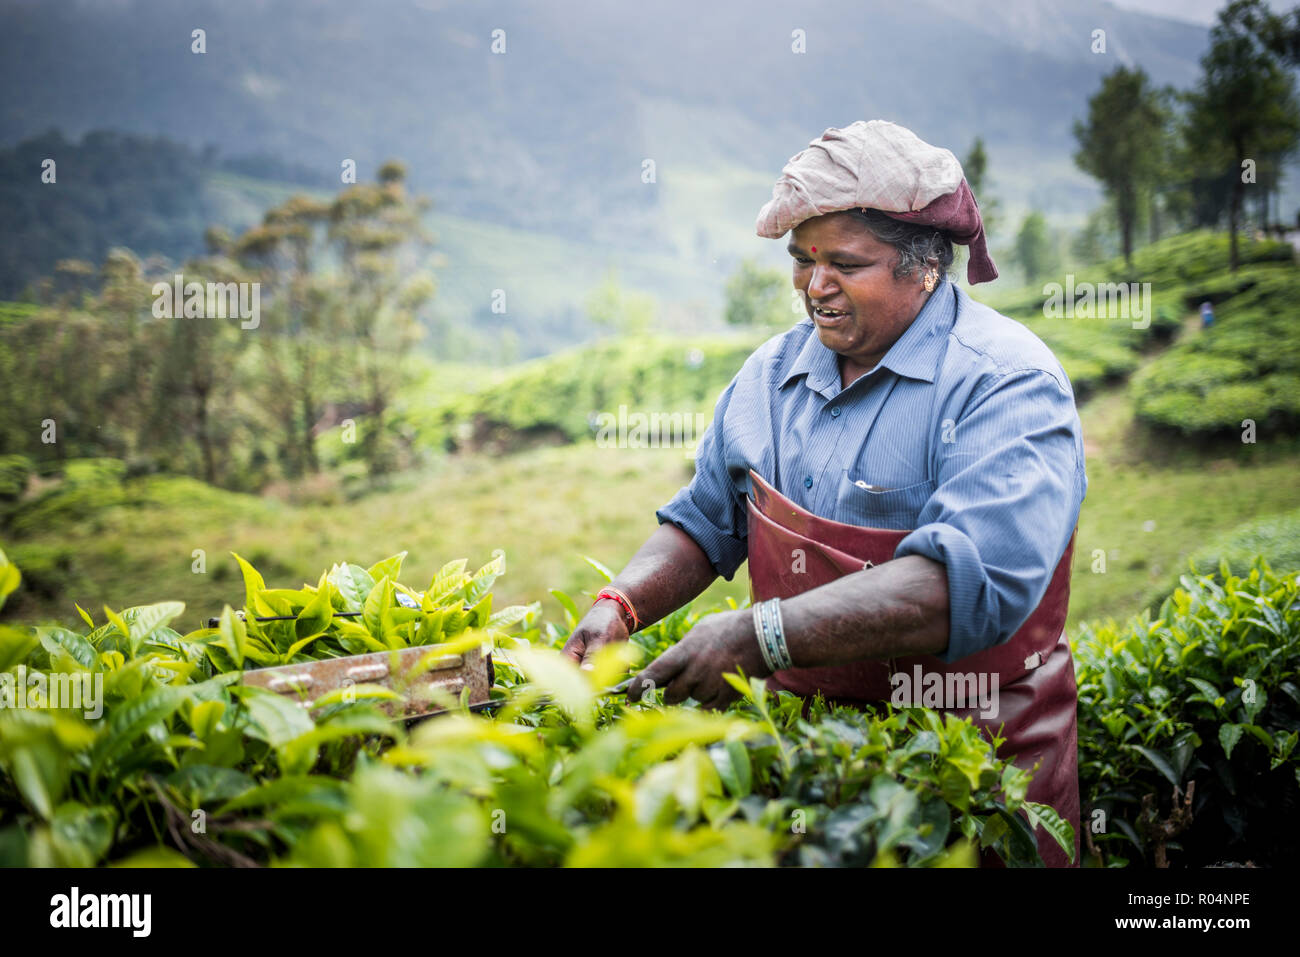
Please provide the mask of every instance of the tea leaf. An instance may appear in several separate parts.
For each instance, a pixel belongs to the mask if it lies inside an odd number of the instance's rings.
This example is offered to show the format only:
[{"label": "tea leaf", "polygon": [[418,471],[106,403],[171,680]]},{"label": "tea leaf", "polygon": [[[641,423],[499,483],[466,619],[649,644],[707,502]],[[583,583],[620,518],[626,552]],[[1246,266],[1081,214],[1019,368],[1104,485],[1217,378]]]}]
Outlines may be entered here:
[{"label": "tea leaf", "polygon": [[264,579],[256,569],[238,554],[231,553],[236,560],[240,568],[245,586],[245,608],[250,614],[254,612],[254,599],[257,594],[265,589]]},{"label": "tea leaf", "polygon": [[371,578],[377,581],[385,576],[395,582],[400,574],[403,560],[408,553],[405,550],[371,566],[367,571]]},{"label": "tea leaf", "polygon": [[1059,815],[1054,808],[1046,804],[1026,801],[1023,806],[1026,810],[1033,828],[1041,827],[1051,835],[1066,853],[1072,864],[1075,856],[1074,842],[1075,836],[1073,826]]},{"label": "tea leaf", "polygon": [[333,610],[330,598],[330,585],[325,581],[299,614],[295,623],[295,633],[300,643],[325,633],[333,617]]},{"label": "tea leaf", "polygon": [[366,598],[362,619],[365,626],[372,636],[389,646],[387,640],[388,634],[392,629],[393,624],[390,610],[393,602],[393,590],[391,580],[386,577],[379,580]]},{"label": "tea leaf", "polygon": [[1126,747],[1142,755],[1156,770],[1176,787],[1180,786],[1180,782],[1169,763],[1163,756],[1151,749],[1140,745],[1126,745]]},{"label": "tea leaf", "polygon": [[245,660],[248,644],[248,638],[245,622],[236,616],[232,608],[227,605],[223,610],[219,623],[219,630],[221,638],[218,643],[230,656],[236,669],[242,669]]},{"label": "tea leaf", "polygon": [[331,572],[328,579],[334,586],[343,606],[340,611],[360,612],[375,584],[374,579],[366,570],[358,566],[346,563],[334,568]]},{"label": "tea leaf", "polygon": [[254,686],[240,686],[232,689],[242,700],[255,727],[250,728],[250,733],[277,748],[311,730],[315,724],[300,704],[269,690]]},{"label": "tea leaf", "polygon": [[606,566],[594,558],[587,556],[583,556],[585,562],[593,568],[604,577],[607,582],[612,582],[615,576],[613,572]]},{"label": "tea leaf", "polygon": [[458,559],[444,565],[434,576],[426,592],[426,597],[434,606],[450,597],[453,593],[461,591],[468,578],[464,573],[467,563],[467,559]]},{"label": "tea leaf", "polygon": [[1231,723],[1225,723],[1219,726],[1219,740],[1226,757],[1230,758],[1233,749],[1240,740],[1244,732],[1242,725]]},{"label": "tea leaf", "polygon": [[4,605],[6,599],[18,586],[21,581],[21,575],[18,568],[10,562],[4,552],[0,549],[0,608]]}]

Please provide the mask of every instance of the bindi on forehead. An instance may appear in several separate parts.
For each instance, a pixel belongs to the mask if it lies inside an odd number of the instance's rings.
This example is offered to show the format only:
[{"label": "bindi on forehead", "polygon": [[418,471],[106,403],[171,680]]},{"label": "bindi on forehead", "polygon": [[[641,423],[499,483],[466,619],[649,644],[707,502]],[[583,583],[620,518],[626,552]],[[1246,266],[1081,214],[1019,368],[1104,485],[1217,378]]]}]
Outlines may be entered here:
[{"label": "bindi on forehead", "polygon": [[811,247],[811,251],[816,254],[817,250],[817,249],[815,245]]}]

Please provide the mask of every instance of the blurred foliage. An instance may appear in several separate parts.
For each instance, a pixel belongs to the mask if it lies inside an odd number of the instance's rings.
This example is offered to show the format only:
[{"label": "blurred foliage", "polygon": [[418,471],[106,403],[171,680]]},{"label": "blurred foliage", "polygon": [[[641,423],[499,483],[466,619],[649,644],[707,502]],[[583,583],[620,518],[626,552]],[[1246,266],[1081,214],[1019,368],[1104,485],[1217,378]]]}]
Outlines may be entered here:
[{"label": "blurred foliage", "polygon": [[[1202,75],[1196,87],[1185,96],[1187,111],[1184,134],[1190,146],[1188,153],[1194,172],[1217,193],[1227,185],[1227,225],[1230,242],[1230,268],[1235,271],[1240,264],[1238,231],[1242,222],[1248,184],[1261,201],[1260,224],[1268,220],[1268,194],[1277,191],[1282,166],[1300,142],[1300,104],[1290,63],[1274,41],[1288,30],[1283,17],[1274,14],[1263,0],[1234,0],[1222,8],[1210,33],[1210,46],[1201,59]],[[1215,176],[1228,169],[1233,174],[1226,185]]]},{"label": "blurred foliage", "polygon": [[393,413],[393,429],[404,430],[414,445],[432,449],[510,451],[540,442],[572,442],[597,433],[596,417],[605,412],[616,417],[622,404],[631,412],[710,413],[715,400],[755,347],[754,336],[681,339],[651,335],[599,343],[523,364],[499,381],[477,391]]},{"label": "blurred foliage", "polygon": [[961,165],[969,186],[980,208],[981,218],[987,237],[994,237],[1000,222],[1000,202],[991,190],[991,181],[988,175],[988,156],[984,140],[981,136],[976,136],[966,157]]},{"label": "blurred foliage", "polygon": [[0,455],[0,503],[17,501],[24,493],[33,470],[33,466],[30,459],[22,455]]},{"label": "blurred foliage", "polygon": [[[1132,269],[1126,273],[1131,280],[1152,282],[1157,287],[1176,287],[1189,282],[1204,280],[1213,274],[1225,272],[1229,268],[1230,240],[1225,232],[1201,229],[1170,237],[1134,251]],[[1267,239],[1257,240],[1251,239],[1243,245],[1240,253],[1242,264],[1259,263],[1293,263],[1294,251],[1288,242]],[[1121,259],[1114,259],[1105,266],[1108,275],[1120,276]],[[1233,282],[1230,276],[1223,276],[1222,282]]]},{"label": "blurred foliage", "polygon": [[798,313],[792,312],[792,289],[788,275],[775,269],[760,267],[753,259],[744,259],[727,281],[724,317],[729,324],[740,326],[787,327],[804,316],[802,307]]},{"label": "blurred foliage", "polygon": [[1052,238],[1048,234],[1047,220],[1039,211],[1033,210],[1023,219],[1015,241],[1015,259],[1024,273],[1027,282],[1032,283],[1056,271],[1059,260]]},{"label": "blurred foliage", "polygon": [[653,296],[627,289],[620,285],[616,271],[610,271],[601,283],[588,295],[585,306],[588,317],[599,326],[607,328],[627,337],[638,337],[647,333],[653,324],[655,309],[655,300]]},{"label": "blurred foliage", "polygon": [[[1226,310],[1250,304],[1272,312],[1267,332],[1241,332],[1197,346],[1181,343],[1144,367],[1141,374],[1177,382],[1180,367],[1191,349],[1218,350],[1220,340],[1230,344],[1226,358],[1262,346],[1257,336],[1269,335],[1285,354],[1300,338],[1282,319],[1294,294],[1294,253],[1289,243],[1270,240],[1244,242],[1241,251],[1242,261],[1252,265],[1236,274],[1228,272],[1229,242],[1224,234],[1203,230],[1163,239],[1134,251],[1131,269],[1119,257],[1074,274],[1074,288],[1118,282],[1151,283],[1147,327],[1134,329],[1135,318],[1046,317],[1044,303],[1049,297],[1044,288],[1032,286],[998,295],[991,304],[1001,312],[1025,323],[1049,346],[1065,368],[1078,398],[1086,399],[1097,387],[1125,378],[1142,364],[1144,351],[1167,342],[1183,327],[1183,317],[1206,299],[1218,303],[1247,290],[1251,296],[1221,307]],[[1204,374],[1202,369],[1188,368],[1193,381]],[[1269,385],[1268,392],[1286,388],[1285,381]],[[1062,276],[1052,280],[1063,286]]]}]

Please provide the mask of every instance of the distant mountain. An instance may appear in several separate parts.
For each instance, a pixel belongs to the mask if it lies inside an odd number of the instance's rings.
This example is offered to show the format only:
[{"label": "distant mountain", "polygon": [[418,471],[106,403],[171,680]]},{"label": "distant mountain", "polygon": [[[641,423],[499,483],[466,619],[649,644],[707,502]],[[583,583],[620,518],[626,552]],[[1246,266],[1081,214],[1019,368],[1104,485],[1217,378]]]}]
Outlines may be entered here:
[{"label": "distant mountain", "polygon": [[[1088,0],[828,0],[795,6],[780,0],[662,0],[650,5],[586,0],[417,0],[405,3],[345,0],[6,0],[0,9],[0,146],[58,127],[68,137],[103,128],[166,136],[199,151],[211,145],[224,157],[260,155],[336,182],[342,160],[354,159],[363,179],[389,156],[408,162],[412,186],[432,196],[440,213],[581,251],[577,259],[556,264],[568,285],[584,291],[614,265],[629,282],[648,258],[676,260],[679,273],[644,275],[664,301],[716,310],[725,273],[747,254],[781,262],[781,250],[754,237],[753,220],[785,161],[828,127],[874,117],[893,119],[963,156],[978,133],[987,140],[991,175],[1008,223],[1034,205],[1059,224],[1076,224],[1099,197],[1095,184],[1073,166],[1071,126],[1104,73],[1120,63],[1143,65],[1157,83],[1192,84],[1207,31]],[[524,254],[467,287],[470,299],[527,279],[531,267]],[[443,235],[444,250],[454,270],[460,236]],[[1095,29],[1106,30],[1107,53],[1090,51]],[[206,53],[190,52],[195,29],[205,30]],[[806,53],[791,52],[795,30],[805,31]],[[642,183],[644,161],[655,163],[656,183]],[[490,50],[496,29],[504,30],[505,53]]]}]

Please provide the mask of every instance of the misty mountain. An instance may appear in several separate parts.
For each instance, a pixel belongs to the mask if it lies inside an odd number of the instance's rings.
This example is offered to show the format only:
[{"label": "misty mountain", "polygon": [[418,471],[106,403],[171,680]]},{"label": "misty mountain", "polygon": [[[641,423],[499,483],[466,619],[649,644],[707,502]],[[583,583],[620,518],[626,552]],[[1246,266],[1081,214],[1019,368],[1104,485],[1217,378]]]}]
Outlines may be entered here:
[{"label": "misty mountain", "polygon": [[[363,179],[391,156],[407,162],[412,187],[429,195],[450,226],[469,221],[579,250],[576,260],[559,259],[566,285],[586,290],[612,267],[669,301],[717,305],[724,276],[743,255],[782,262],[780,246],[754,237],[753,220],[785,161],[828,127],[864,118],[891,118],[963,157],[977,133],[987,140],[992,181],[1008,222],[1036,206],[1056,225],[1075,225],[1100,196],[1095,184],[1073,166],[1071,126],[1104,74],[1120,63],[1142,65],[1157,83],[1191,86],[1208,36],[1201,27],[1131,12],[1092,0],[830,0],[798,6],[774,0],[664,0],[651,6],[600,2],[275,0],[6,0],[0,7],[0,146],[55,128],[72,137],[105,128],[166,138],[226,157],[265,156],[336,180],[343,160],[354,159]],[[528,277],[528,242],[519,242],[494,275],[455,278],[444,288],[467,303],[483,303],[485,288]],[[462,236],[439,235],[452,272]],[[1092,53],[1094,29],[1106,31],[1106,53]],[[206,53],[191,52],[194,30],[205,31]],[[645,264],[665,258],[679,264],[666,274]],[[792,52],[795,31],[803,31],[806,53]],[[654,163],[655,183],[641,181],[646,160]],[[495,30],[503,31],[504,53],[492,53]]]}]

